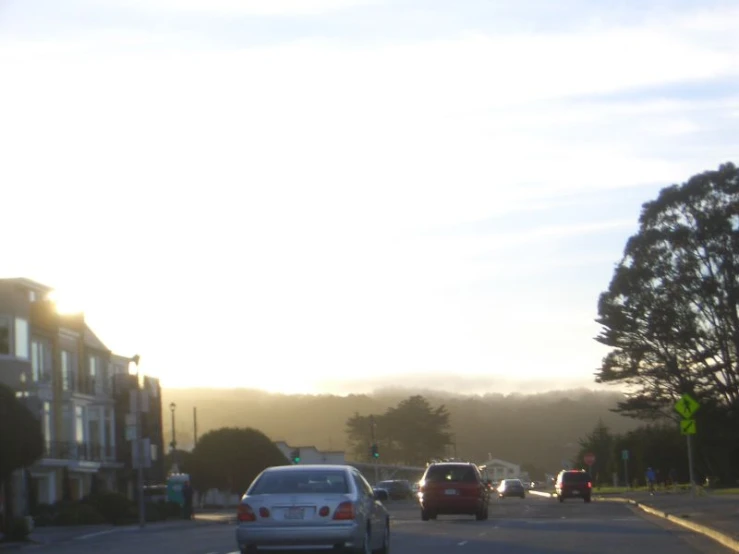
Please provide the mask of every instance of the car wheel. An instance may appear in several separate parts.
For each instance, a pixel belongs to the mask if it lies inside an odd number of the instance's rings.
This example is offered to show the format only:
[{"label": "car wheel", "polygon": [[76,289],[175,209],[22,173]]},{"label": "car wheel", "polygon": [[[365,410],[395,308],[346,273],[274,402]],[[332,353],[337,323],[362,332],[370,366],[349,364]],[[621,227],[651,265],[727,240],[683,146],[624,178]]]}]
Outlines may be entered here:
[{"label": "car wheel", "polygon": [[485,513],[484,509],[480,508],[475,514],[475,519],[478,521],[483,521],[485,518]]},{"label": "car wheel", "polygon": [[389,554],[390,550],[390,529],[389,522],[387,522],[385,528],[383,535],[383,539],[381,547],[378,550],[374,551],[374,554]]},{"label": "car wheel", "polygon": [[488,520],[489,518],[489,509],[487,505],[484,510],[484,520]]},{"label": "car wheel", "polygon": [[421,517],[422,521],[427,521],[430,519],[430,515],[428,511],[423,509],[421,511]]},{"label": "car wheel", "polygon": [[586,503],[590,503],[591,502],[591,498],[592,497],[588,496],[584,498],[584,502]]},{"label": "car wheel", "polygon": [[558,499],[560,503],[563,503],[564,501],[564,497],[562,496],[558,496]]},{"label": "car wheel", "polygon": [[519,497],[522,499],[525,499],[525,494],[523,494]]}]

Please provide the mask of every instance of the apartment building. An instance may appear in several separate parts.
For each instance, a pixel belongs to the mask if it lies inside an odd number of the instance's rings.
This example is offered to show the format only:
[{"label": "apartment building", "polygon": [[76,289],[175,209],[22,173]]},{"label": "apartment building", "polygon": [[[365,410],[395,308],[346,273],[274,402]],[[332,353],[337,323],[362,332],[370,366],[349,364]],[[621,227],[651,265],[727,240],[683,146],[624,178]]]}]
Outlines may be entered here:
[{"label": "apartment building", "polygon": [[[14,491],[24,491],[16,496],[16,506],[20,513],[28,509],[21,500],[31,495],[37,503],[53,503],[66,497],[73,499],[82,498],[94,488],[119,489],[120,477],[132,464],[122,456],[120,425],[118,421],[123,415],[116,407],[115,373],[128,373],[128,359],[114,355],[87,325],[82,314],[59,314],[48,296],[52,289],[28,279],[0,279],[0,382],[15,389],[16,393],[39,418],[45,442],[44,456],[31,467],[16,475]],[[161,408],[159,414],[159,432],[161,436]]]}]

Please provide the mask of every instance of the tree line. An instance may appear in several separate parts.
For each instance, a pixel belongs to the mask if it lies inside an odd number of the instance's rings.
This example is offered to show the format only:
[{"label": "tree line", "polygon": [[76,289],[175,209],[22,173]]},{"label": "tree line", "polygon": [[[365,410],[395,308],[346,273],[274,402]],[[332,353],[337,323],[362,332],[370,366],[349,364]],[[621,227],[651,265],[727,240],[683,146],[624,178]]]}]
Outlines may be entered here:
[{"label": "tree line", "polygon": [[[638,446],[654,459],[660,455],[650,441],[680,441],[678,426],[680,417],[674,410],[675,403],[686,393],[699,402],[700,408],[693,416],[697,431],[695,436],[696,470],[699,476],[715,476],[725,483],[735,484],[739,478],[739,172],[734,164],[728,162],[715,170],[697,174],[681,185],[672,185],[661,190],[657,198],[644,204],[640,215],[638,232],[629,238],[607,289],[599,298],[597,321],[603,328],[596,340],[610,348],[596,374],[596,382],[628,385],[631,391],[617,406],[616,411],[647,424],[636,432],[641,437]],[[677,466],[686,453],[679,453],[677,443],[668,465]],[[601,428],[602,441],[607,440]]]}]

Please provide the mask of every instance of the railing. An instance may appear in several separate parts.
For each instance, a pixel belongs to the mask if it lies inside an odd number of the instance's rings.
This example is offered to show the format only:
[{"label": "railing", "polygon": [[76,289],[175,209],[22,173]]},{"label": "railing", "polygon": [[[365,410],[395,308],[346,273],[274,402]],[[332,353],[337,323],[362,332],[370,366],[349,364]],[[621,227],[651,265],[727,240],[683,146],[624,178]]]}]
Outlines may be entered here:
[{"label": "railing", "polygon": [[84,461],[115,461],[115,446],[109,445],[103,445],[96,443],[82,443],[62,441],[52,441],[45,444],[44,458]]}]

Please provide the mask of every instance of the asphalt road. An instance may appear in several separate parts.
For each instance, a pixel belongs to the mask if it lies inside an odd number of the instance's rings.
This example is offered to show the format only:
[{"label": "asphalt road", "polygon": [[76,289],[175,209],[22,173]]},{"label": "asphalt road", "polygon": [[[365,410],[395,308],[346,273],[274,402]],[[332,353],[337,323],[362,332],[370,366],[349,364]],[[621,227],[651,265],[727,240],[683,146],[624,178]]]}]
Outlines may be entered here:
[{"label": "asphalt road", "polygon": [[[561,504],[555,500],[532,496],[525,499],[492,500],[489,521],[477,522],[472,517],[440,516],[437,521],[422,522],[417,508],[412,503],[394,503],[389,506],[393,516],[391,546],[392,554],[487,554],[491,552],[502,552],[514,554],[641,554],[725,554],[729,551],[704,538],[655,517],[648,516],[628,505],[595,501],[589,504],[574,500]],[[157,554],[167,552],[182,554],[226,554],[237,553],[234,536],[234,524],[188,524],[166,527],[149,526],[145,529],[115,529],[78,536],[62,542],[27,548],[40,553],[71,554]]]}]

